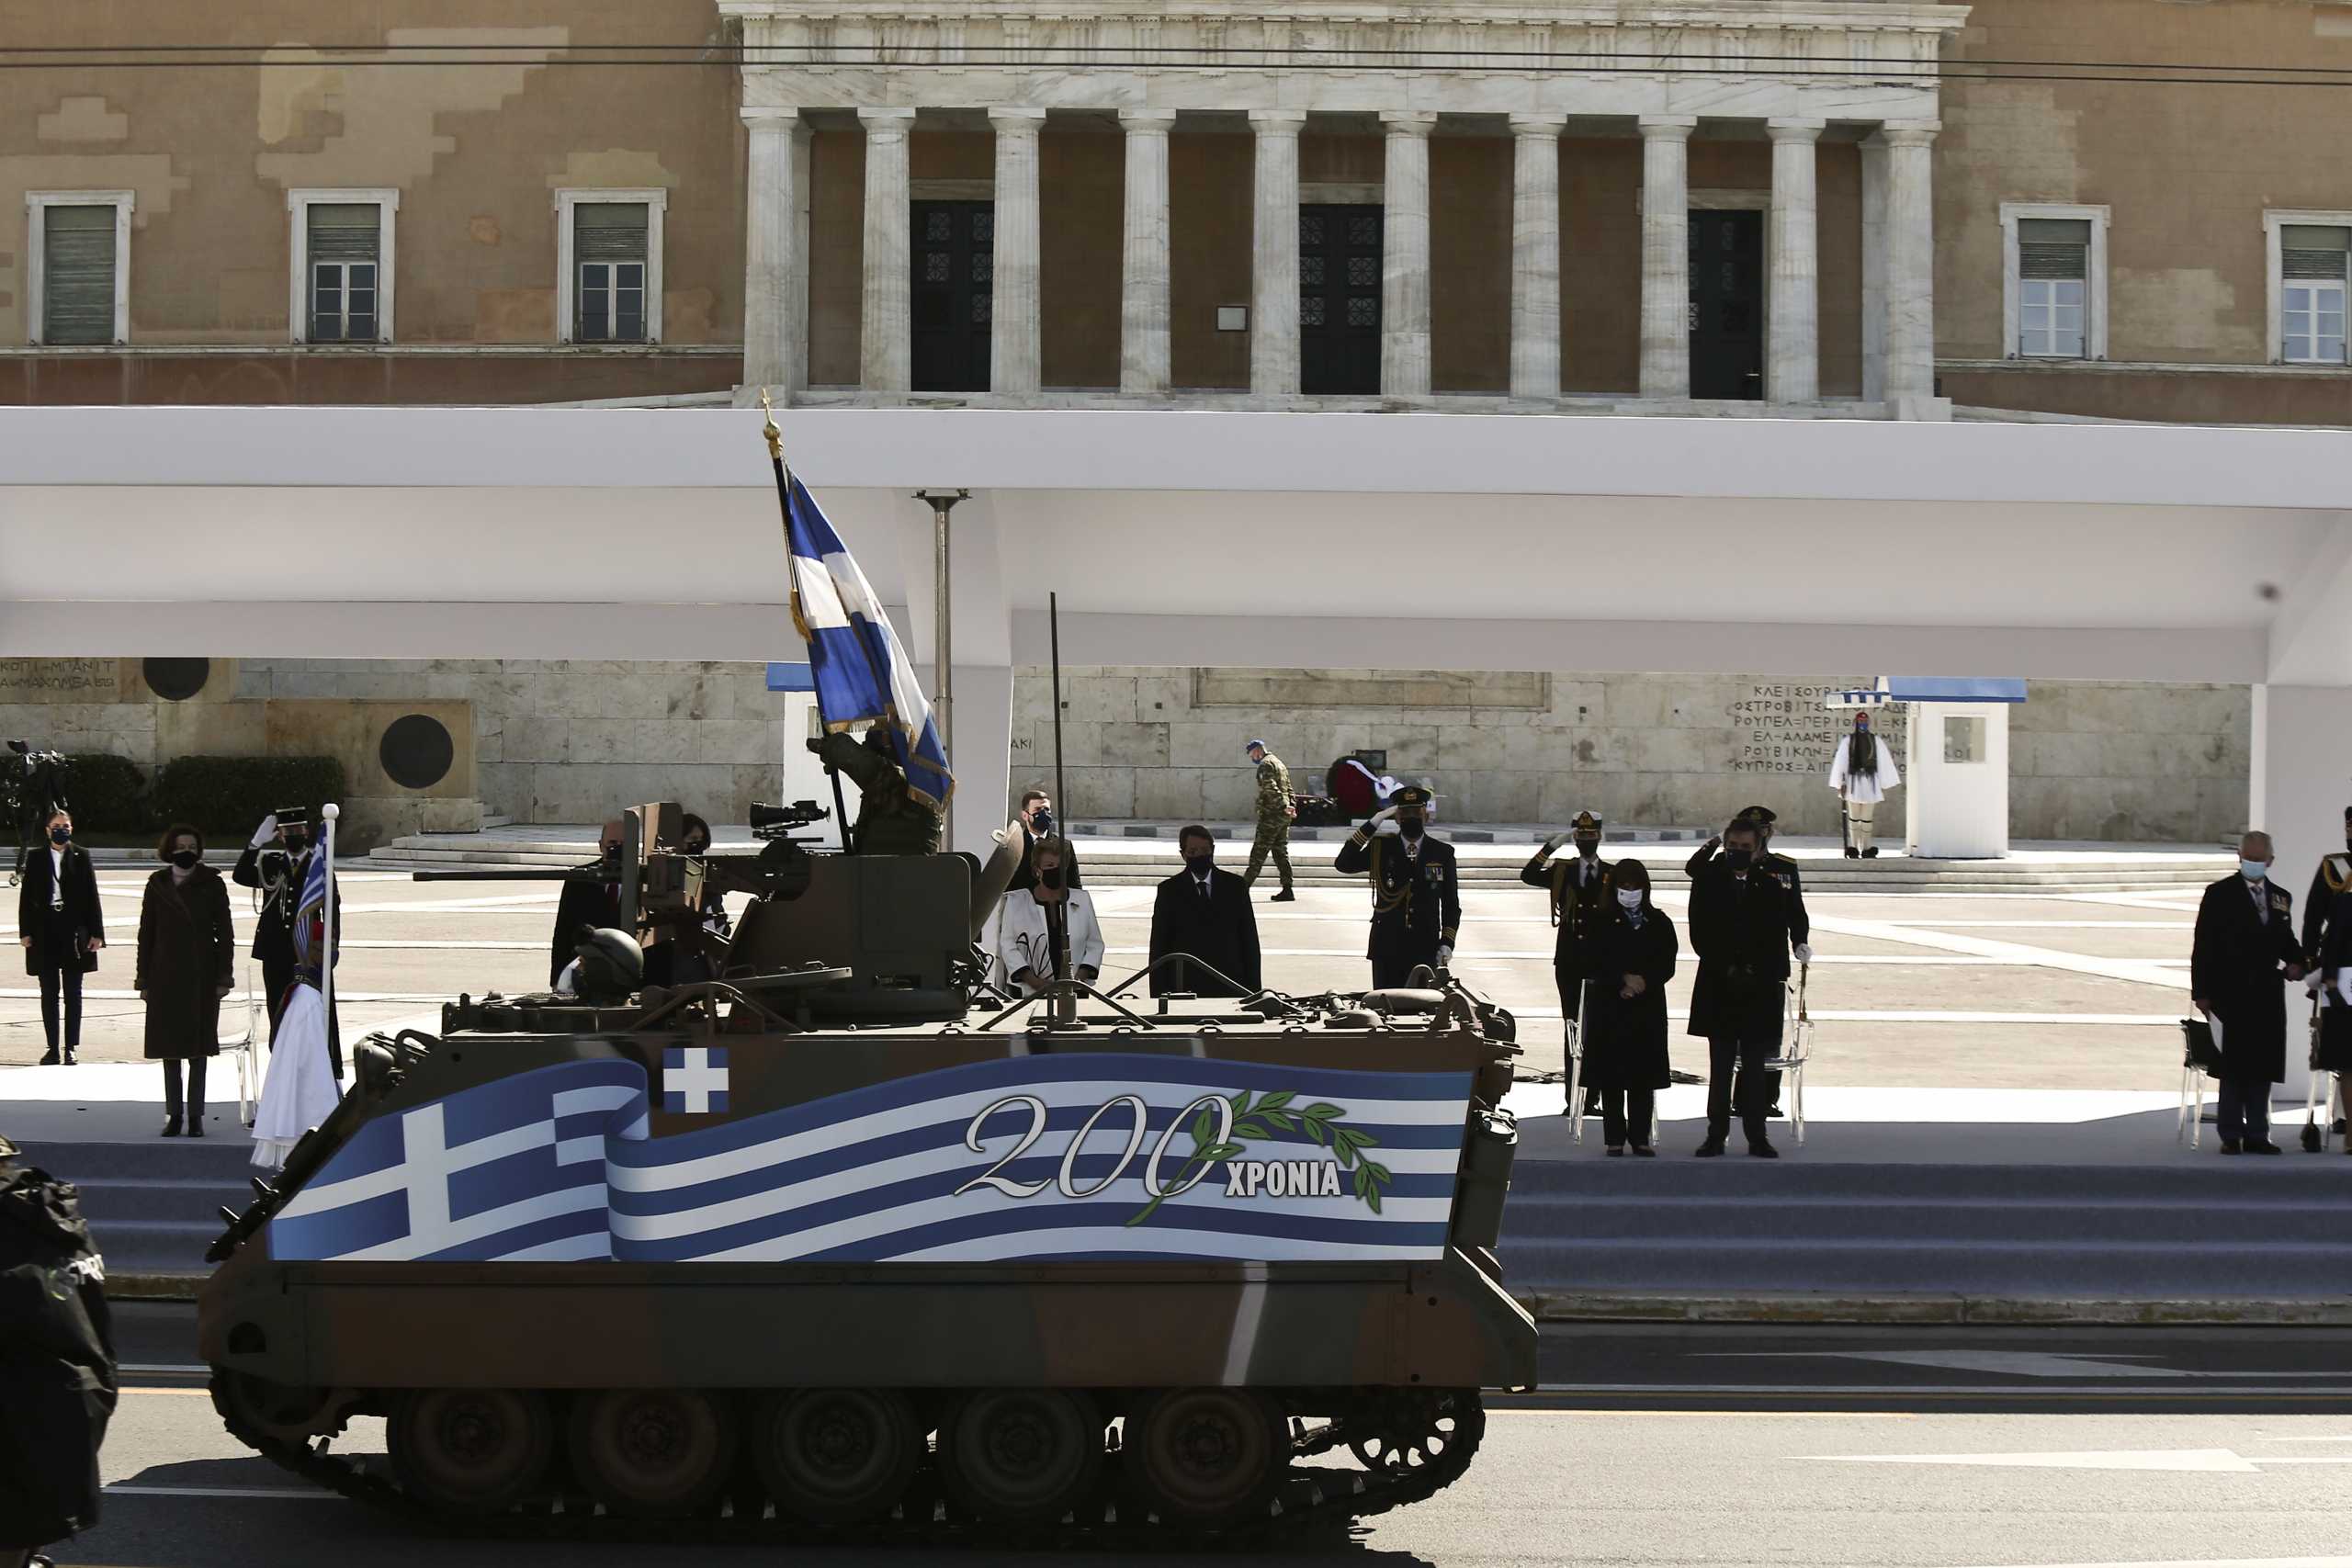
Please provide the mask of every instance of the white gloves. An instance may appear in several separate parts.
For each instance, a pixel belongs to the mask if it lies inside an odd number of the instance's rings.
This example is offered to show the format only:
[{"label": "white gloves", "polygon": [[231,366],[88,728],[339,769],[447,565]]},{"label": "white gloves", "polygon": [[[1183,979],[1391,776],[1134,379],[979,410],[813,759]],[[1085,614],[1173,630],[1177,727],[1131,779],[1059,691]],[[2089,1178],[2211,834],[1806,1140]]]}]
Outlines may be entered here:
[{"label": "white gloves", "polygon": [[1374,813],[1370,819],[1370,823],[1374,826],[1393,821],[1399,814],[1400,808],[1393,806],[1382,809]]},{"label": "white gloves", "polygon": [[1451,944],[1441,944],[1436,951],[1436,966],[1441,969],[1448,967],[1453,952]]},{"label": "white gloves", "polygon": [[277,830],[277,819],[274,812],[263,818],[248,847],[257,850],[267,844],[276,837]]},{"label": "white gloves", "polygon": [[1544,840],[1543,847],[1544,853],[1550,854],[1555,852],[1572,837],[1571,833],[1563,831],[1552,835]]},{"label": "white gloves", "polygon": [[1809,964],[1813,958],[1813,951],[1808,943],[1797,943],[1793,949],[1793,953],[1800,964]]},{"label": "white gloves", "polygon": [[1382,837],[1396,837],[1400,835],[1401,829],[1395,820],[1377,821],[1373,829],[1374,836]]},{"label": "white gloves", "polygon": [[2316,996],[2325,985],[2325,976],[2322,971],[2315,969],[2306,975],[2303,983],[2307,990]]}]

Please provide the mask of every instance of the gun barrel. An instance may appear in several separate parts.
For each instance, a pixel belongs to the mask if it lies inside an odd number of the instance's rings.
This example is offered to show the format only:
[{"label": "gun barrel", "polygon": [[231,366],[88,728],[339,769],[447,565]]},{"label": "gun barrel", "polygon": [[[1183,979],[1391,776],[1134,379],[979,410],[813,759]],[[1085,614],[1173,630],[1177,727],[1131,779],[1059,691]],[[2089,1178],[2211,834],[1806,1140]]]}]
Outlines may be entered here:
[{"label": "gun barrel", "polygon": [[411,873],[413,879],[421,882],[449,881],[514,881],[602,882],[609,879],[602,866],[591,865],[568,869],[546,868],[421,870]]}]

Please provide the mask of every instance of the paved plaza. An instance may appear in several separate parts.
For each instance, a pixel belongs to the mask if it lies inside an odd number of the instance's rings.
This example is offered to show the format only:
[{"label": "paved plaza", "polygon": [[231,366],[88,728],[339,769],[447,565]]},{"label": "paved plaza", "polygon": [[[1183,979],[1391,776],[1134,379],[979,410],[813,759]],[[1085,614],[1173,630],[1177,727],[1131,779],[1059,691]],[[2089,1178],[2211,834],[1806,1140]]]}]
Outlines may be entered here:
[{"label": "paved plaza", "polygon": [[[2174,1091],[2197,889],[2182,886],[2142,892],[1986,894],[1808,892],[1815,952],[1808,1002],[1818,1025],[1814,1085],[1827,1088]],[[362,863],[342,873],[345,920],[339,981],[346,1034],[403,1023],[431,1027],[440,1003],[458,993],[543,989],[558,884],[421,883]],[[1542,893],[1517,885],[1469,884],[1464,889],[1464,922],[1455,966],[1465,980],[1520,1016],[1528,1074],[1561,1068],[1559,1007],[1550,963],[1554,940]],[[1302,886],[1296,904],[1268,906],[1262,883],[1257,910],[1268,982],[1288,991],[1362,988],[1366,896],[1357,887]],[[85,988],[85,1061],[140,1060],[142,1010],[131,989],[131,950],[143,870],[102,869],[99,878],[113,945]],[[1152,890],[1141,885],[1095,887],[1110,945],[1108,974],[1121,978],[1145,962]],[[32,1064],[42,1051],[38,996],[29,977],[11,974],[0,987],[0,1066]],[[1687,950],[1668,995],[1677,1068],[1704,1070],[1701,1043],[1679,1032],[1695,966]],[[223,1008],[224,1037],[243,1031],[242,993]],[[232,889],[241,936],[251,929],[251,895]],[[1686,847],[1639,846],[1654,864],[1680,860]],[[1658,901],[1679,923],[1687,895],[1668,887]]]}]

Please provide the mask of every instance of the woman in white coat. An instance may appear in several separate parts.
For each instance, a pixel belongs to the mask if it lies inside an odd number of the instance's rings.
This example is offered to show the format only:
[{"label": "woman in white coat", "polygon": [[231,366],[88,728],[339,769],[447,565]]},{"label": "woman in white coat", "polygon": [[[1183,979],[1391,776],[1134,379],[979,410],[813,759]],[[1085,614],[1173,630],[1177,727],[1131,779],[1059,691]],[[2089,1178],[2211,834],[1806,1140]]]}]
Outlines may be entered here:
[{"label": "woman in white coat", "polygon": [[1056,973],[1062,932],[1066,925],[1070,960],[1077,979],[1091,983],[1098,977],[1104,952],[1101,929],[1088,893],[1065,885],[1066,843],[1057,836],[1039,839],[1031,849],[1035,886],[1008,894],[1000,907],[996,951],[1003,971],[1024,998],[1043,993]]},{"label": "woman in white coat", "polygon": [[1878,851],[1872,840],[1875,808],[1887,791],[1902,784],[1892,750],[1872,729],[1867,711],[1855,713],[1851,735],[1838,740],[1829,773],[1829,787],[1840,795],[1847,831],[1846,858],[1877,858]]}]

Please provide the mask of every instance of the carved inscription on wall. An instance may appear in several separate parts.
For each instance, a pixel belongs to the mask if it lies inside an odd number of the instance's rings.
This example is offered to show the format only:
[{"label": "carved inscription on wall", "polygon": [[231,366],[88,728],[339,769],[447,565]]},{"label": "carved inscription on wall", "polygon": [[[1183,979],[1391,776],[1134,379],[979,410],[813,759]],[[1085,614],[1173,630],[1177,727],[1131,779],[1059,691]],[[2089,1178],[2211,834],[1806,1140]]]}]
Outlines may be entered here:
[{"label": "carved inscription on wall", "polygon": [[[1827,774],[1835,743],[1849,731],[1851,711],[1828,709],[1824,704],[1838,690],[1870,686],[1876,682],[1859,679],[1842,682],[1770,682],[1747,684],[1727,706],[1726,716],[1737,739],[1731,771],[1746,774]],[[1901,704],[1872,712],[1872,722],[1899,758],[1904,754],[1908,709]]]},{"label": "carved inscription on wall", "polygon": [[1290,670],[1239,668],[1203,668],[1193,671],[1193,699],[1194,707],[1243,706],[1278,713],[1314,708],[1374,707],[1396,708],[1481,707],[1544,709],[1551,704],[1551,677],[1544,672]]},{"label": "carved inscription on wall", "polygon": [[121,661],[111,659],[0,659],[0,705],[71,704],[111,704],[123,700]]}]

